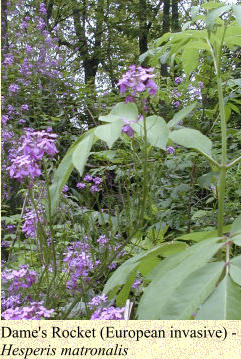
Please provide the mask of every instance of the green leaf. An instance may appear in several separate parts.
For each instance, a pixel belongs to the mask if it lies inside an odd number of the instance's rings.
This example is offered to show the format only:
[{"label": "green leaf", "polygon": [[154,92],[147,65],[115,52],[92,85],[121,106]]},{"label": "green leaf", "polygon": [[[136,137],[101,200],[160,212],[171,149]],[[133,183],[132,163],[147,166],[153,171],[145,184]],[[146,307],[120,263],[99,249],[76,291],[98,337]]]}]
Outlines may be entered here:
[{"label": "green leaf", "polygon": [[169,320],[178,320],[189,319],[190,317],[205,299],[212,293],[216,286],[216,284],[223,270],[225,263],[223,262],[217,262],[215,263],[209,263],[197,270],[190,274],[184,281],[180,283],[176,290],[171,297],[169,302],[165,305],[162,311],[161,318]]},{"label": "green leaf", "polygon": [[132,103],[117,103],[110,112],[110,114],[106,116],[100,116],[99,119],[101,121],[108,122],[112,122],[118,120],[123,120],[123,119],[127,120],[131,122],[136,122],[138,118],[138,110],[136,104]]},{"label": "green leaf", "polygon": [[195,48],[192,47],[192,44],[188,46],[185,46],[183,51],[182,54],[182,60],[183,68],[186,74],[188,75],[193,71],[195,70],[198,65],[199,54],[199,50]]},{"label": "green leaf", "polygon": [[187,128],[183,128],[183,129],[176,130],[170,133],[170,139],[174,142],[187,148],[191,148],[195,149],[199,152],[208,156],[211,157],[211,155],[212,143],[210,139],[197,130]]},{"label": "green leaf", "polygon": [[223,5],[222,3],[218,3],[214,1],[209,1],[209,2],[202,5],[202,8],[209,10],[216,8],[222,7]]},{"label": "green leaf", "polygon": [[165,314],[164,310],[180,285],[189,275],[206,264],[221,247],[224,243],[218,243],[219,238],[212,238],[201,242],[179,253],[175,254],[160,262],[152,271],[148,277],[153,280],[145,290],[143,295],[141,298],[137,313],[139,319],[161,319],[165,318]]},{"label": "green leaf", "polygon": [[172,120],[171,120],[167,123],[167,127],[170,129],[171,129],[186,117],[187,117],[196,106],[196,103],[194,103],[184,108],[175,114]]},{"label": "green leaf", "polygon": [[120,118],[119,120],[112,122],[109,124],[101,125],[95,128],[95,135],[101,140],[105,141],[107,144],[109,148],[111,148],[115,141],[120,137],[122,128],[123,126],[123,122]]},{"label": "green leaf", "polygon": [[241,255],[233,258],[232,259],[230,262],[230,270],[229,268],[230,275],[234,282],[235,282],[240,285],[241,285]]},{"label": "green leaf", "polygon": [[[146,119],[147,141],[153,146],[160,148],[164,150],[166,149],[166,143],[167,145],[169,131],[166,123],[162,117],[158,116],[150,116],[146,118]],[[132,127],[140,136],[144,137],[144,121],[142,120],[132,125]]]},{"label": "green leaf", "polygon": [[232,238],[233,243],[236,245],[241,246],[241,234],[239,234],[233,237]]},{"label": "green leaf", "polygon": [[233,5],[232,7],[233,13],[236,19],[237,23],[241,26],[241,6]]},{"label": "green leaf", "polygon": [[[85,137],[89,135],[90,132],[94,132],[91,130],[79,137],[79,139],[71,145],[61,162],[58,167],[54,174],[54,175],[51,187],[50,185],[51,208],[51,215],[54,215],[58,205],[61,192],[63,187],[67,181],[74,167],[72,159],[73,152],[74,152],[78,145]],[[49,208],[48,207],[47,211],[48,217],[50,213]]]},{"label": "green leaf", "polygon": [[195,319],[206,320],[241,320],[241,308],[240,304],[241,302],[241,288],[231,280],[230,276],[226,275],[224,279],[220,282],[218,286],[214,292],[201,307]]},{"label": "green leaf", "polygon": [[198,232],[194,232],[182,235],[182,236],[175,238],[178,239],[186,241],[190,241],[199,242],[205,239],[212,238],[215,236],[217,236],[217,231],[202,231]]},{"label": "green leaf", "polygon": [[126,301],[127,300],[133,283],[136,277],[137,271],[137,269],[134,269],[130,274],[125,284],[118,295],[116,299],[116,303],[117,307],[122,307],[125,305]]},{"label": "green leaf", "polygon": [[238,216],[231,226],[230,234],[231,232],[231,234],[240,233],[241,231],[241,215],[239,216]]},{"label": "green leaf", "polygon": [[72,160],[73,164],[75,167],[79,172],[80,176],[82,176],[86,162],[90,153],[91,148],[94,140],[94,132],[89,132],[78,144],[74,150],[72,156]]},{"label": "green leaf", "polygon": [[206,23],[208,28],[211,29],[212,29],[215,23],[217,18],[224,14],[226,12],[230,10],[231,6],[232,5],[227,5],[220,7],[216,9],[209,11],[206,17]]},{"label": "green leaf", "polygon": [[[119,267],[115,271],[109,279],[106,284],[104,288],[103,293],[111,292],[111,296],[113,297],[120,286],[124,284],[132,271],[139,268],[147,274],[152,270],[153,266],[153,259],[157,258],[157,256],[163,253],[167,253],[167,249],[171,250],[170,249],[172,245],[171,243],[163,243],[155,247],[150,250],[135,256],[131,258],[126,261]],[[150,265],[149,268],[147,267],[148,261]],[[158,263],[154,260],[155,265]],[[181,250],[180,245],[178,250]]]}]

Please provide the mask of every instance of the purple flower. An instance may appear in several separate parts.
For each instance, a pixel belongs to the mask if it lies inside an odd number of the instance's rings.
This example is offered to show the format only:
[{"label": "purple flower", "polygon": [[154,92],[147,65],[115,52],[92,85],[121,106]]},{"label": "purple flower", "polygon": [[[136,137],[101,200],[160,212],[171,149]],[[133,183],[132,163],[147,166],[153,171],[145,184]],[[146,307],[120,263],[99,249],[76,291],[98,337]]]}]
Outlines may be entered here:
[{"label": "purple flower", "polygon": [[20,28],[24,30],[25,29],[28,27],[28,23],[26,21],[22,21],[21,25],[20,23]]},{"label": "purple flower", "polygon": [[85,185],[87,184],[83,183],[80,182],[76,184],[76,188],[81,189],[85,188],[87,186]]},{"label": "purple flower", "polygon": [[45,26],[45,22],[42,18],[38,18],[38,22],[39,21],[36,27],[37,29],[41,31],[42,30],[43,30]]},{"label": "purple flower", "polygon": [[127,97],[126,102],[131,102],[133,101],[133,97],[136,96],[137,91],[138,92],[143,92],[147,89],[149,89],[149,95],[156,95],[157,90],[157,86],[153,80],[151,78],[155,77],[155,75],[151,73],[154,71],[154,68],[144,68],[140,66],[136,67],[134,64],[129,67],[129,71],[126,72],[119,81],[117,85],[120,87],[120,93],[125,93],[128,88],[132,90],[131,97],[129,96]]},{"label": "purple flower", "polygon": [[175,79],[175,83],[178,84],[183,82],[183,79],[180,77],[176,77]]},{"label": "purple flower", "polygon": [[63,194],[64,193],[69,191],[69,187],[66,185],[64,185],[62,189]]},{"label": "purple flower", "polygon": [[23,124],[27,121],[23,119],[19,119],[18,123],[21,124]]},{"label": "purple flower", "polygon": [[136,279],[132,285],[132,288],[137,289],[138,289],[142,282],[142,280],[140,280]]},{"label": "purple flower", "polygon": [[86,176],[85,174],[84,181],[89,182],[93,181],[92,180],[92,176],[88,174]]},{"label": "purple flower", "polygon": [[179,101],[175,101],[173,104],[175,108],[179,107],[180,103]]},{"label": "purple flower", "polygon": [[41,2],[43,3],[40,3],[39,12],[43,14],[44,15],[48,14],[47,13],[47,12],[46,8],[45,3]]},{"label": "purple flower", "polygon": [[198,81],[199,87],[202,88],[204,87],[204,83],[202,81]]},{"label": "purple flower", "polygon": [[65,253],[63,260],[67,265],[70,273],[70,278],[66,283],[68,290],[80,290],[81,287],[79,283],[80,277],[86,281],[88,280],[89,272],[95,268],[95,263],[93,262],[91,254],[88,253],[89,247],[88,243],[85,242],[89,239],[85,236],[84,242],[73,242],[67,249],[67,253]]},{"label": "purple flower", "polygon": [[2,115],[1,118],[3,124],[5,125],[9,119],[9,116],[7,115]]},{"label": "purple flower", "polygon": [[97,185],[98,185],[102,183],[102,179],[99,177],[93,177],[92,180],[96,186]]},{"label": "purple flower", "polygon": [[43,302],[32,302],[30,306],[26,306],[21,308],[19,307],[14,308],[16,309],[8,309],[4,312],[2,314],[2,318],[6,320],[40,320],[43,318],[50,318],[54,312],[54,308],[49,310],[43,306]]},{"label": "purple flower", "polygon": [[168,146],[166,150],[167,153],[171,154],[175,153],[175,149],[171,146]]},{"label": "purple flower", "polygon": [[11,53],[7,53],[9,54],[6,54],[6,56],[3,62],[4,65],[11,66],[13,64],[14,60],[14,58],[12,54]]},{"label": "purple flower", "polygon": [[134,130],[128,125],[124,125],[122,128],[122,133],[124,133],[131,138],[135,137],[134,136]]},{"label": "purple flower", "polygon": [[97,244],[98,242],[100,246],[105,246],[105,243],[106,245],[109,241],[109,237],[108,239],[105,235],[101,235],[97,240]]},{"label": "purple flower", "polygon": [[94,308],[99,306],[102,305],[102,304],[107,302],[108,298],[105,294],[101,294],[103,295],[100,295],[93,297],[89,303],[88,304],[90,308],[91,309],[93,310]]},{"label": "purple flower", "polygon": [[25,110],[28,111],[29,109],[28,105],[27,104],[23,104],[22,106],[21,104],[21,110]]},{"label": "purple flower", "polygon": [[41,223],[43,223],[43,219],[42,216],[43,212],[43,208],[40,206],[39,205],[38,213],[38,217],[37,216],[35,210],[27,210],[27,211],[24,217],[24,223],[22,227],[22,232],[24,232],[27,238],[28,237],[35,237],[36,231],[36,227],[38,223],[38,218],[39,217]]},{"label": "purple flower", "polygon": [[10,308],[14,308],[22,303],[21,295],[19,294],[14,294],[5,299],[3,293],[2,295],[1,302],[2,312]]},{"label": "purple flower", "polygon": [[1,247],[4,248],[8,248],[10,246],[9,242],[5,241],[6,240],[1,240]]},{"label": "purple flower", "polygon": [[37,278],[37,274],[35,271],[29,270],[29,266],[27,265],[21,265],[19,270],[7,270],[1,273],[1,277],[4,284],[8,285],[8,291],[11,292],[17,292],[21,288],[25,289],[30,287],[36,282]]},{"label": "purple flower", "polygon": [[16,84],[10,84],[9,89],[8,87],[10,97],[13,93],[18,93],[20,89],[18,85]]},{"label": "purple flower", "polygon": [[12,162],[11,166],[7,168],[9,171],[10,177],[21,180],[25,177],[26,177],[30,176],[31,178],[38,177],[41,175],[41,171],[38,165],[34,162],[30,156],[26,155],[22,155],[17,157],[10,162]]},{"label": "purple flower", "polygon": [[93,184],[90,188],[90,190],[92,193],[97,192],[101,191],[100,190],[100,188],[98,186],[94,185]]},{"label": "purple flower", "polygon": [[117,267],[117,263],[116,262],[112,262],[108,267],[111,271],[112,270],[116,268]]},{"label": "purple flower", "polygon": [[28,54],[31,54],[33,50],[33,49],[30,45],[26,45],[25,49]]},{"label": "purple flower", "polygon": [[123,320],[123,314],[125,310],[125,307],[121,308],[116,308],[113,306],[110,307],[101,309],[97,309],[93,314],[92,313],[91,320]]}]

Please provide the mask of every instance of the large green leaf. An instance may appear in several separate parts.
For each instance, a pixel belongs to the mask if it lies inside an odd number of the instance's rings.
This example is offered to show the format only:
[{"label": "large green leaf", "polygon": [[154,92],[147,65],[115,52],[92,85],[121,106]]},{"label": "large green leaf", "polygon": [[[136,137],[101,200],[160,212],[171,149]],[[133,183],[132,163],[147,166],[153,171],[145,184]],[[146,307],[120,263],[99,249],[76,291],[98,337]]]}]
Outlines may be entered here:
[{"label": "large green leaf", "polygon": [[200,268],[207,263],[223,244],[221,241],[218,244],[219,238],[212,238],[201,242],[185,250],[166,259],[155,267],[148,277],[153,280],[145,290],[139,304],[137,314],[139,319],[161,319],[166,316],[164,310],[180,285],[189,275]]},{"label": "large green leaf", "polygon": [[101,140],[106,142],[109,148],[111,148],[115,141],[120,137],[122,128],[123,126],[123,121],[120,119],[117,120],[112,122],[108,124],[98,126],[95,130],[95,135]]},{"label": "large green leaf", "polygon": [[212,143],[210,139],[197,130],[187,128],[183,128],[183,129],[176,130],[170,133],[170,139],[174,142],[187,148],[192,148],[200,152],[201,153],[211,157],[211,155]]},{"label": "large green leaf", "polygon": [[[155,261],[158,255],[167,255],[168,249],[170,255],[170,251],[172,244],[167,243],[163,243],[160,245],[155,247],[150,250],[135,256],[126,261],[118,268],[115,271],[109,279],[106,284],[103,291],[105,293],[111,292],[113,294],[110,296],[114,296],[119,287],[126,283],[127,279],[132,271],[139,269],[147,275],[149,271],[151,271],[153,267],[153,262],[155,265],[160,262]],[[183,250],[186,246],[179,246],[179,250]],[[175,244],[175,251],[177,248]]]},{"label": "large green leaf", "polygon": [[117,103],[113,108],[107,116],[100,116],[99,119],[101,121],[108,122],[112,122],[118,120],[123,119],[127,120],[131,122],[136,122],[138,118],[138,111],[137,106],[133,103]]},{"label": "large green leaf", "polygon": [[238,24],[241,26],[241,6],[233,5],[232,7],[234,15]]},{"label": "large green leaf", "polygon": [[238,246],[241,246],[241,234],[237,234],[239,235],[236,235],[233,237],[232,238],[233,243]]},{"label": "large green leaf", "polygon": [[86,162],[90,153],[91,148],[94,140],[94,132],[92,131],[87,133],[85,137],[79,142],[73,152],[72,156],[72,160],[73,164],[75,167],[79,172],[80,176],[82,176]]},{"label": "large green leaf", "polygon": [[241,255],[233,258],[230,262],[230,275],[234,282],[235,282],[241,286]]},{"label": "large green leaf", "polygon": [[233,280],[240,285],[241,285],[241,255],[237,256],[236,256],[230,260],[230,274]]},{"label": "large green leaf", "polygon": [[223,270],[225,263],[223,262],[217,262],[213,263],[209,263],[189,275],[184,281],[180,283],[176,290],[171,297],[169,301],[164,307],[160,316],[163,319],[174,320],[178,320],[189,319],[190,317],[205,299],[212,293],[215,288],[219,278]]},{"label": "large green leaf", "polygon": [[195,319],[206,320],[241,320],[241,288],[231,280],[230,275],[226,275],[224,279],[220,282],[218,286],[214,292],[201,307]]},{"label": "large green leaf", "polygon": [[196,103],[190,104],[192,105],[187,106],[175,114],[172,120],[171,120],[167,123],[167,127],[170,129],[172,128],[185,118],[195,107],[196,105]]},{"label": "large green leaf", "polygon": [[[94,132],[91,130],[79,137],[79,139],[71,145],[61,162],[58,167],[54,174],[54,175],[51,187],[50,185],[51,208],[51,212],[52,216],[54,214],[56,210],[58,205],[61,192],[63,187],[67,181],[74,167],[73,160],[72,162],[72,157],[73,153],[79,144],[84,138],[89,136],[89,132],[90,133]],[[47,210],[48,216],[49,214],[49,207]]]},{"label": "large green leaf", "polygon": [[201,231],[199,232],[193,232],[182,235],[181,236],[176,238],[177,239],[187,241],[199,242],[208,238],[212,238],[215,236],[217,236],[217,231]]},{"label": "large green leaf", "polygon": [[[166,143],[167,145],[169,131],[166,123],[162,117],[158,116],[150,116],[146,118],[146,122],[147,140],[151,145],[162,149],[165,150],[166,148]],[[132,126],[135,131],[141,136],[143,137],[144,135],[144,121],[142,120],[143,121],[139,121],[133,125]]]},{"label": "large green leaf", "polygon": [[193,47],[191,42],[191,44],[189,45],[184,47],[184,49],[182,53],[182,60],[183,68],[186,74],[188,75],[193,71],[195,70],[198,65],[199,55],[199,49]]},{"label": "large green leaf", "polygon": [[241,215],[237,217],[231,226],[231,228],[230,232],[233,236],[233,234],[237,234],[241,233]]},{"label": "large green leaf", "polygon": [[207,26],[211,31],[215,23],[217,18],[225,13],[225,12],[230,10],[231,6],[232,5],[226,5],[221,7],[220,7],[216,9],[209,11],[206,17],[206,22]]}]

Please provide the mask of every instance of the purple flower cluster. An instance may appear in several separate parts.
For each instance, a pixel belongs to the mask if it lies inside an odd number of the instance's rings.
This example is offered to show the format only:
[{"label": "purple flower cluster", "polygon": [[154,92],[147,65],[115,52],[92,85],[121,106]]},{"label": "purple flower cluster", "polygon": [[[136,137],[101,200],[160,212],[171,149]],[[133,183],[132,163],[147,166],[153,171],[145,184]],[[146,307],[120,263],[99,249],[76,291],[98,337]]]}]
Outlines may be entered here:
[{"label": "purple flower cluster", "polygon": [[89,188],[89,190],[93,193],[98,192],[101,190],[101,186],[103,181],[102,178],[98,177],[99,176],[93,177],[89,174],[86,174],[84,178],[82,179],[87,183],[82,182],[78,182],[76,185],[76,188],[80,189]]},{"label": "purple flower cluster", "polygon": [[124,125],[122,128],[122,133],[124,133],[131,138],[135,137],[134,136],[134,131],[131,126],[127,125]]},{"label": "purple flower cluster", "polygon": [[1,273],[1,275],[2,281],[8,285],[8,291],[11,292],[16,292],[21,288],[25,289],[30,287],[36,282],[37,278],[37,274],[34,270],[29,270],[29,266],[27,265],[21,265],[19,270],[7,270]]},{"label": "purple flower cluster", "polygon": [[174,154],[175,152],[175,148],[171,146],[168,146],[166,150],[167,153],[170,154]]},{"label": "purple flower cluster", "polygon": [[142,282],[142,280],[140,280],[136,279],[132,285],[133,290],[134,289],[138,289]]},{"label": "purple flower cluster", "polygon": [[[24,232],[27,238],[28,237],[34,237],[36,233],[36,228],[38,221],[38,219],[35,210],[28,210],[25,215],[24,218],[24,223],[22,227],[22,232]],[[39,207],[38,216],[41,222],[42,223],[43,223],[43,219],[41,215],[43,212],[43,211],[42,207]]]},{"label": "purple flower cluster", "polygon": [[88,305],[91,310],[95,309],[95,308],[100,306],[107,302],[108,298],[105,294],[101,294],[103,295],[100,295],[93,297],[89,303],[88,304]]},{"label": "purple flower cluster", "polygon": [[21,308],[17,307],[13,309],[8,309],[4,312],[2,314],[2,318],[6,320],[40,320],[44,318],[50,318],[54,312],[54,309],[48,309],[43,306],[43,302],[32,302],[30,306],[26,306]]},{"label": "purple flower cluster", "polygon": [[124,320],[123,315],[125,308],[120,308],[112,306],[109,306],[111,307],[101,309],[97,309],[93,314],[92,313],[91,320]]},{"label": "purple flower cluster", "polygon": [[21,139],[21,144],[17,152],[17,156],[11,159],[11,165],[8,169],[11,177],[20,180],[26,177],[30,176],[32,178],[41,176],[41,170],[39,167],[39,161],[41,161],[45,153],[52,158],[58,152],[56,147],[55,142],[57,135],[53,133],[51,133],[51,129],[39,131],[35,131],[30,128],[26,128],[24,134]]},{"label": "purple flower cluster", "polygon": [[15,308],[17,306],[21,305],[22,303],[21,295],[19,293],[15,295],[12,295],[7,298],[4,298],[4,292],[3,292],[1,300],[1,311],[3,312],[8,309],[11,308]]},{"label": "purple flower cluster", "polygon": [[138,92],[144,92],[147,88],[149,91],[149,95],[156,95],[157,91],[157,87],[156,83],[151,79],[156,76],[153,74],[154,68],[144,68],[140,66],[136,67],[134,64],[129,67],[129,71],[126,72],[119,81],[117,85],[120,87],[120,93],[124,93],[127,89],[131,89],[132,91],[131,96],[132,98],[129,98],[128,101],[132,99]]},{"label": "purple flower cluster", "polygon": [[104,235],[100,235],[98,239],[97,238],[97,243],[102,247],[106,245],[110,240],[109,238]]},{"label": "purple flower cluster", "polygon": [[70,275],[70,279],[67,283],[67,288],[71,290],[75,290],[82,289],[78,287],[80,278],[88,281],[89,272],[95,268],[96,262],[94,263],[89,252],[88,238],[86,236],[84,242],[79,241],[72,243],[68,248],[67,246],[67,251],[64,256],[63,261],[67,264]]}]

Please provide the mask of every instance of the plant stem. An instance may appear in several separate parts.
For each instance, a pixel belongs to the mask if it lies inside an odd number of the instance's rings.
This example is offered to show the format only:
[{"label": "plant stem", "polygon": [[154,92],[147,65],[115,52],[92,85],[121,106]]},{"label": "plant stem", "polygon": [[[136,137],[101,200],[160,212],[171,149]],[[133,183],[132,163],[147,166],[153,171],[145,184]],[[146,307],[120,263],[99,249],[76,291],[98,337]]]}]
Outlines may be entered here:
[{"label": "plant stem", "polygon": [[241,156],[237,158],[227,165],[226,166],[227,170],[228,169],[234,166],[240,162],[241,162]]},{"label": "plant stem", "polygon": [[147,146],[148,146],[147,141],[147,133],[146,122],[146,118],[144,115],[143,125],[144,123],[144,156],[143,161],[144,159],[143,168],[143,196],[141,210],[139,220],[139,226],[141,227],[143,226],[144,218],[145,208],[147,197],[147,179],[148,181],[147,166],[148,157]]},{"label": "plant stem", "polygon": [[218,235],[222,236],[223,232],[224,212],[224,206],[225,190],[226,178],[227,166],[226,168],[227,156],[227,128],[226,124],[225,113],[223,93],[221,79],[220,75],[218,70],[217,75],[217,85],[218,89],[219,107],[221,122],[221,126],[222,148],[222,161],[220,171],[219,193],[218,198],[218,221],[217,225]]}]

